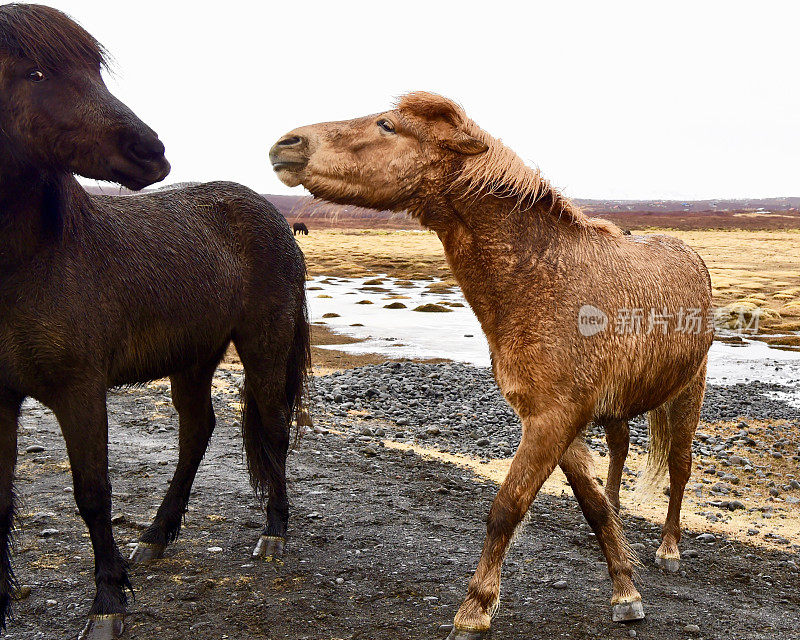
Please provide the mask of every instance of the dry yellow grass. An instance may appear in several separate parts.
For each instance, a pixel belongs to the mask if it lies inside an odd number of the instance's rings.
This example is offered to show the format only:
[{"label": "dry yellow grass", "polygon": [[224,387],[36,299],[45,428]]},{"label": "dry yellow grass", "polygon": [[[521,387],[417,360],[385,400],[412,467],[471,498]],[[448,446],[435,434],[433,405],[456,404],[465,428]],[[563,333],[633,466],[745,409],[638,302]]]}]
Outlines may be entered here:
[{"label": "dry yellow grass", "polygon": [[[744,309],[759,308],[762,312],[762,326],[778,331],[798,329],[797,323],[800,318],[800,230],[747,231],[743,230],[706,230],[684,231],[669,230],[665,232],[680,238],[696,249],[706,262],[711,273],[716,307],[739,305]],[[436,277],[454,283],[436,234],[422,231],[340,230],[316,230],[306,237],[299,237],[299,243],[305,253],[311,275],[354,277],[385,273],[396,278],[415,279]],[[657,229],[643,233],[661,233]]]}]

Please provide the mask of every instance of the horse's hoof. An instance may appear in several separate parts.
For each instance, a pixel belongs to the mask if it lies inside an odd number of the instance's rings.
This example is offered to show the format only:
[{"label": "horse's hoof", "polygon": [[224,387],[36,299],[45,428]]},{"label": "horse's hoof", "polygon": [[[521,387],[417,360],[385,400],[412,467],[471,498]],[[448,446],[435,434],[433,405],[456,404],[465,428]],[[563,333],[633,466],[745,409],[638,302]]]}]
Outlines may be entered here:
[{"label": "horse's hoof", "polygon": [[261,536],[253,552],[253,558],[260,558],[267,562],[280,561],[284,554],[286,541],[285,538],[273,536]]},{"label": "horse's hoof", "polygon": [[473,629],[461,629],[455,626],[454,625],[446,640],[487,640],[490,636],[490,630],[485,630],[481,631]]},{"label": "horse's hoof", "polygon": [[144,565],[161,558],[165,550],[163,545],[141,542],[139,542],[130,556],[129,561],[131,565]]},{"label": "horse's hoof", "polygon": [[123,614],[108,614],[106,615],[93,615],[89,617],[86,625],[78,637],[78,640],[114,640],[122,636],[124,629],[124,618]]},{"label": "horse's hoof", "polygon": [[613,605],[612,621],[616,622],[629,622],[643,620],[645,617],[643,605],[641,600],[635,600],[637,601],[618,603]]},{"label": "horse's hoof", "polygon": [[670,573],[675,573],[679,571],[680,567],[680,558],[668,557],[662,557],[656,554],[655,561],[656,565],[661,568]]}]

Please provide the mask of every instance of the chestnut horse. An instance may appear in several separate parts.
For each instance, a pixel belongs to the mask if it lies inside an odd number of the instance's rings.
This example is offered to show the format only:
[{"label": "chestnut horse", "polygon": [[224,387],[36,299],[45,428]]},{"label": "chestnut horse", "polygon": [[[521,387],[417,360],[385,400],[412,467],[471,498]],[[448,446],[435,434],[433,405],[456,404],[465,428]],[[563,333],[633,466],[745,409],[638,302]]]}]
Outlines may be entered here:
[{"label": "chestnut horse", "polygon": [[[669,470],[671,494],[657,562],[674,571],[678,565],[679,515],[684,488],[691,471],[691,446],[704,394],[706,359],[714,334],[707,321],[711,300],[710,278],[702,260],[679,240],[664,236],[626,236],[611,222],[588,218],[515,154],[479,128],[456,103],[431,93],[413,93],[402,98],[394,110],[353,120],[302,127],[279,139],[269,154],[278,177],[288,186],[304,185],[313,195],[335,203],[408,212],[441,238],[449,264],[489,341],[496,381],[524,424],[518,451],[490,511],[482,555],[465,600],[457,614],[451,639],[483,638],[499,601],[501,567],[513,535],[547,476],[560,464],[605,554],[613,584],[613,617],[615,621],[643,618],[642,600],[632,581],[635,558],[627,546],[616,511],[621,472],[628,445],[627,421],[649,411],[651,435],[648,480],[655,482]],[[592,420],[606,428],[612,455],[607,495],[594,477],[592,457],[581,435]]]},{"label": "chestnut horse", "polygon": [[144,533],[132,561],[157,558],[178,535],[196,472],[214,428],[211,388],[213,373],[232,340],[246,369],[243,431],[252,483],[260,496],[268,493],[267,524],[256,553],[270,556],[282,550],[288,518],[285,465],[292,413],[299,408],[309,356],[309,330],[305,309],[305,262],[284,218],[264,198],[237,184],[215,183],[128,197],[92,197],[76,182],[73,173],[138,189],[162,180],[170,171],[159,137],[107,90],[100,74],[105,54],[93,37],[59,11],[35,5],[0,5],[0,440],[0,630],[4,627],[15,586],[9,554],[14,508],[13,480],[17,453],[17,424],[23,400],[32,396],[54,411],[65,437],[78,509],[88,528],[95,555],[96,594],[82,638],[96,640],[118,637],[122,632],[129,573],[112,535],[108,465],[106,389],[171,376],[173,402],[180,416],[179,459],[173,480],[151,526]]}]

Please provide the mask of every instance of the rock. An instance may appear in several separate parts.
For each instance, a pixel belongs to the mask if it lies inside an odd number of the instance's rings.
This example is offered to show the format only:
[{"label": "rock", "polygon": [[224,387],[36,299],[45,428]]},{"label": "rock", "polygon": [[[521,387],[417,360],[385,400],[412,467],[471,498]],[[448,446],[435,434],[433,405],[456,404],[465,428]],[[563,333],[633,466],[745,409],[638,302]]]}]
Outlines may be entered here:
[{"label": "rock", "polygon": [[40,453],[45,451],[45,447],[41,445],[35,444],[27,447],[25,450],[26,453]]},{"label": "rock", "polygon": [[700,555],[698,551],[694,549],[687,549],[687,550],[683,552],[682,556],[685,558],[696,558]]},{"label": "rock", "polygon": [[717,540],[715,535],[711,533],[702,533],[696,537],[696,541],[707,543],[713,543]]},{"label": "rock", "polygon": [[32,591],[32,587],[27,585],[21,585],[14,591],[13,596],[14,601],[21,601],[26,599],[31,596]]},{"label": "rock", "polygon": [[692,634],[696,634],[700,633],[700,629],[698,625],[694,624],[688,624],[684,626],[683,630],[688,633]]},{"label": "rock", "polygon": [[550,585],[555,589],[566,589],[568,585],[567,581],[565,580],[560,580]]},{"label": "rock", "polygon": [[439,313],[452,312],[452,309],[442,305],[432,303],[428,303],[414,308],[414,311],[419,312],[430,312]]},{"label": "rock", "polygon": [[222,547],[214,546],[206,549],[207,552],[212,553],[220,553],[224,550],[223,549]]},{"label": "rock", "polygon": [[48,528],[40,531],[38,536],[44,538],[49,538],[57,535],[60,533],[58,529],[52,528]]},{"label": "rock", "polygon": [[383,306],[385,307],[383,308],[390,309],[404,309],[408,307],[404,304],[400,302],[394,302]]}]

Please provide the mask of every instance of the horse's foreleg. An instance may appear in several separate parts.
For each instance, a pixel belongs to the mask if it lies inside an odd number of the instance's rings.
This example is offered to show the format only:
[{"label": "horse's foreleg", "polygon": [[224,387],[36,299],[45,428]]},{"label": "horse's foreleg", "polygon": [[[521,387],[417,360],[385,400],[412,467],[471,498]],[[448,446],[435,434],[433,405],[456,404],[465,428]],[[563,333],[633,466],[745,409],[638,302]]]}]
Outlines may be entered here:
[{"label": "horse's foreleg", "polygon": [[171,384],[173,403],[179,415],[179,458],[173,478],[166,495],[150,527],[144,532],[130,558],[131,563],[143,564],[160,557],[169,543],[174,541],[179,535],[183,516],[187,508],[192,486],[199,466],[206,451],[215,426],[211,395],[211,384],[216,365],[177,375],[171,377]]},{"label": "horse's foreleg", "polygon": [[619,496],[623,470],[629,450],[630,436],[628,422],[624,420],[615,420],[607,422],[605,429],[609,452],[609,465],[605,489],[605,493],[616,511],[620,512],[620,500]]},{"label": "horse's foreleg", "polygon": [[606,558],[613,585],[613,594],[612,601],[614,622],[644,619],[644,614],[640,595],[633,583],[633,570],[632,555],[623,534],[621,524],[613,506],[601,489],[595,477],[593,458],[581,437],[575,439],[559,462],[587,520],[595,533]]},{"label": "horse's foreleg", "polygon": [[60,390],[56,400],[51,406],[61,426],[65,439],[73,476],[74,494],[79,511],[88,528],[94,552],[96,595],[89,614],[89,620],[78,640],[107,640],[121,636],[127,599],[124,589],[131,588],[126,565],[114,541],[111,522],[111,489],[108,476],[108,430],[105,387],[95,384]]},{"label": "horse's foreleg", "polygon": [[10,543],[14,514],[14,504],[13,483],[17,454],[17,424],[22,398],[0,391],[0,632],[4,629],[15,585],[10,556]]},{"label": "horse's foreleg", "polygon": [[517,527],[521,523],[543,483],[550,475],[582,425],[579,419],[554,411],[523,419],[523,436],[509,472],[494,501],[487,522],[487,533],[478,567],[468,586],[467,597],[456,615],[454,628],[448,640],[476,640],[488,635],[492,615],[499,602],[502,563]]}]

